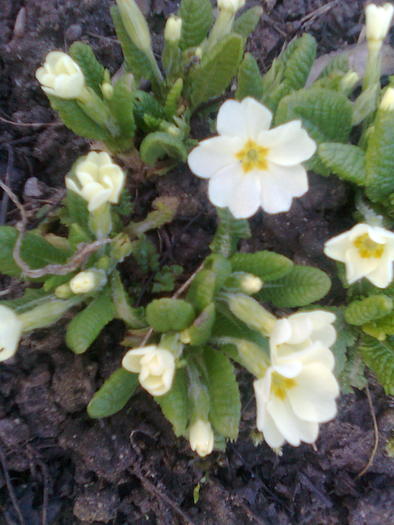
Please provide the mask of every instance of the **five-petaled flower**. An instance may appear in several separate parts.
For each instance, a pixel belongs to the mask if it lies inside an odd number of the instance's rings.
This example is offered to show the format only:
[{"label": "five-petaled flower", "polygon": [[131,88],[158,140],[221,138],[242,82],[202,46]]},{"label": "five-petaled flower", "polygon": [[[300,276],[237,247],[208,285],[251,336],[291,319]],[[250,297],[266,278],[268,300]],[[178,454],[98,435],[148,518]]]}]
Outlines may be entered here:
[{"label": "five-petaled flower", "polygon": [[10,308],[4,305],[0,305],[0,362],[8,359],[14,355],[17,349],[22,332],[23,325],[17,314]]},{"label": "five-petaled flower", "polygon": [[197,452],[198,455],[202,457],[208,455],[212,452],[214,444],[214,434],[210,423],[207,421],[201,419],[197,419],[189,428],[189,436],[190,446],[193,451]]},{"label": "five-petaled flower", "polygon": [[273,114],[264,106],[252,98],[248,97],[241,102],[228,99],[220,108],[217,119],[218,136],[203,141],[189,153],[188,161],[190,169],[199,177],[209,179],[208,195],[212,203],[219,207],[228,207],[236,218],[247,218],[255,214],[260,206],[268,213],[277,213],[289,211],[293,198],[302,196],[308,189],[307,173],[301,163],[309,159],[316,151],[316,144],[302,127],[299,120],[283,124],[273,129],[269,130]]},{"label": "five-petaled flower", "polygon": [[139,381],[142,387],[148,391],[152,396],[160,396],[168,392],[172,386],[175,370],[175,359],[173,354],[168,350],[159,347],[155,345],[148,346],[129,350],[125,355],[122,361],[122,366],[130,372],[139,373]]},{"label": "five-petaled flower", "polygon": [[329,240],[325,243],[324,252],[327,256],[335,260],[345,263],[346,267],[346,277],[349,285],[360,279],[365,277],[373,284],[380,288],[384,288],[388,286],[393,279],[394,241],[394,233],[379,226],[371,226],[367,224],[358,224],[351,229]]},{"label": "five-petaled flower", "polygon": [[36,78],[40,83],[42,88],[48,95],[52,95],[66,99],[74,99],[79,97],[82,93],[85,87],[85,81],[84,76],[78,64],[67,54],[59,51],[52,51],[46,57],[44,65],[36,70]]},{"label": "five-petaled flower", "polygon": [[295,314],[277,321],[270,336],[270,344],[271,364],[262,377],[255,380],[254,385],[257,407],[257,429],[262,432],[267,443],[274,449],[280,448],[286,441],[294,446],[298,446],[301,442],[312,443],[318,438],[319,423],[325,422],[333,418],[336,413],[335,399],[339,393],[338,384],[333,373],[334,357],[329,348],[335,341],[336,332],[332,324],[336,318],[334,314],[322,311],[314,311]]},{"label": "five-petaled flower", "polygon": [[90,152],[88,155],[80,159],[75,168],[75,180],[71,177],[66,177],[66,185],[68,189],[73,191],[85,199],[88,203],[88,208],[90,212],[97,210],[102,205],[108,202],[113,204],[118,203],[119,197],[125,181],[125,175],[121,168],[111,160],[110,156],[105,152]]}]

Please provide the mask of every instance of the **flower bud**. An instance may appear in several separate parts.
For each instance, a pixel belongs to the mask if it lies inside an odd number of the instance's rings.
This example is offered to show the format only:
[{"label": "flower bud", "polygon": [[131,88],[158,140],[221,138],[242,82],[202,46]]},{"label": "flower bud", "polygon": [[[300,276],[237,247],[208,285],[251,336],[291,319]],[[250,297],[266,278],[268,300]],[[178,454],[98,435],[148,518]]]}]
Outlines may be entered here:
[{"label": "flower bud", "polygon": [[0,305],[0,362],[8,359],[14,355],[17,349],[22,332],[23,325],[17,314],[10,308],[4,305]]},{"label": "flower bud", "polygon": [[239,319],[251,328],[260,332],[265,335],[269,335],[275,324],[276,318],[264,308],[253,298],[240,293],[236,294],[228,294],[227,299],[227,303],[232,313]]},{"label": "flower bud", "polygon": [[394,88],[390,87],[385,91],[382,99],[380,105],[380,109],[384,111],[394,111]]},{"label": "flower bud", "polygon": [[74,99],[79,97],[85,89],[85,81],[83,73],[78,64],[68,55],[62,52],[56,51],[52,51],[47,56],[44,65],[36,70],[36,78],[40,83],[42,88],[47,94],[59,97],[65,99]]},{"label": "flower bud", "polygon": [[178,42],[181,37],[182,23],[182,19],[177,16],[170,16],[167,21],[165,26],[164,35],[165,40],[171,42]]},{"label": "flower bud", "polygon": [[135,0],[117,0],[117,4],[123,23],[128,34],[133,43],[140,49],[150,54],[152,52],[151,43],[151,38],[149,28],[145,18],[138,6]]},{"label": "flower bud", "polygon": [[171,388],[175,371],[175,359],[173,354],[168,350],[159,347],[155,345],[149,345],[149,346],[133,349],[127,352],[122,361],[122,366],[130,372],[139,373],[139,381],[142,387],[148,391],[152,396],[160,396],[168,392]]},{"label": "flower bud", "polygon": [[344,75],[340,82],[340,86],[341,90],[347,92],[345,93],[350,93],[354,88],[359,81],[360,79],[359,75],[354,71],[350,71]]},{"label": "flower bud", "polygon": [[73,293],[70,288],[69,283],[65,283],[67,284],[60,285],[55,289],[54,293],[57,298],[62,299],[67,299],[71,297]]},{"label": "flower bud", "polygon": [[89,293],[98,289],[102,287],[106,282],[106,277],[105,273],[101,270],[89,270],[80,272],[71,279],[69,283],[70,288],[73,294],[84,294]]},{"label": "flower bud", "polygon": [[382,6],[378,6],[374,4],[369,4],[366,8],[365,12],[366,16],[366,34],[369,47],[373,49],[379,49],[389,30],[394,10],[394,5],[387,3]]},{"label": "flower bud", "polygon": [[263,281],[258,277],[252,274],[248,274],[246,273],[241,277],[240,282],[240,287],[243,292],[249,295],[252,295],[258,293],[261,289],[263,285]]},{"label": "flower bud", "polygon": [[212,452],[214,444],[214,434],[210,423],[201,419],[197,419],[189,428],[189,436],[190,446],[192,450],[196,452],[199,456],[203,457],[210,454]]},{"label": "flower bud", "polygon": [[231,13],[236,13],[240,8],[244,6],[245,2],[245,0],[218,0],[218,8],[222,10],[227,10],[233,12]]},{"label": "flower bud", "polygon": [[113,95],[114,90],[112,84],[108,82],[104,82],[101,86],[101,91],[105,99],[111,99]]}]

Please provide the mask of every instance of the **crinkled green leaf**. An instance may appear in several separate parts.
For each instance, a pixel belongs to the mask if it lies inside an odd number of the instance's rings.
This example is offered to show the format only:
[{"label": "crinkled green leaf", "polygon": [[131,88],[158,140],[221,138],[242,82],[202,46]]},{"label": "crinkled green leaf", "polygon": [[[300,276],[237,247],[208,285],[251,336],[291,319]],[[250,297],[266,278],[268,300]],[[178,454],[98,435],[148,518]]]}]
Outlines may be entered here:
[{"label": "crinkled green leaf", "polygon": [[130,299],[122,283],[119,272],[117,270],[113,272],[111,279],[111,283],[112,297],[117,317],[123,320],[130,328],[143,328],[147,324],[142,320],[139,309],[135,308],[130,305]]},{"label": "crinkled green leaf", "polygon": [[167,94],[164,108],[167,118],[172,118],[175,114],[178,108],[181,98],[183,87],[183,78],[178,78],[170,88]]},{"label": "crinkled green leaf", "polygon": [[376,320],[369,322],[362,326],[363,331],[368,334],[380,340],[385,340],[388,335],[394,335],[394,310],[387,315]]},{"label": "crinkled green leaf", "polygon": [[316,268],[305,266],[294,265],[290,272],[281,278],[266,284],[258,295],[258,299],[271,302],[278,307],[288,307],[290,308],[304,306],[319,300],[327,294],[331,286],[331,282],[328,276],[322,271]]},{"label": "crinkled green leaf", "polygon": [[212,98],[223,94],[237,73],[238,67],[242,57],[244,42],[243,38],[239,35],[235,34],[229,34],[214,45],[212,49],[203,57],[201,64],[192,71],[189,78],[190,90],[190,97],[193,109]]},{"label": "crinkled green leaf", "polygon": [[149,93],[139,90],[137,90],[135,94],[134,107],[135,118],[137,123],[137,127],[145,131],[153,131],[146,123],[146,116],[148,115],[155,119],[155,121],[160,122],[166,119],[166,114],[163,106]]},{"label": "crinkled green leaf", "polygon": [[181,139],[165,132],[158,132],[149,133],[143,140],[140,146],[140,155],[143,162],[150,166],[154,166],[158,160],[164,157],[169,157],[181,161],[185,161],[187,157],[187,150]]},{"label": "crinkled green leaf", "polygon": [[257,61],[251,53],[246,53],[240,65],[238,73],[237,82],[236,99],[241,100],[246,97],[253,97],[258,100],[260,100],[263,94],[263,90],[262,79]]},{"label": "crinkled green leaf", "polygon": [[214,271],[207,269],[202,269],[197,273],[190,286],[187,294],[187,298],[199,312],[205,309],[210,304],[213,302],[215,292],[216,276]]},{"label": "crinkled green leaf", "polygon": [[146,308],[146,319],[150,326],[155,330],[159,332],[176,331],[180,331],[185,329],[192,323],[195,317],[194,307],[186,301],[179,299],[163,298],[152,301]]},{"label": "crinkled green leaf", "polygon": [[243,38],[247,39],[249,36],[255,29],[260,20],[263,10],[261,6],[255,6],[245,11],[239,16],[236,19],[233,25],[233,32],[240,34]]},{"label": "crinkled green leaf", "polygon": [[205,344],[209,339],[211,335],[213,326],[216,318],[215,310],[215,306],[212,302],[198,315],[191,326],[187,329],[187,333],[190,339],[190,344],[194,346],[199,346]]},{"label": "crinkled green leaf", "polygon": [[184,50],[191,47],[198,47],[206,37],[213,21],[213,15],[212,6],[210,0],[182,0],[180,6],[179,15],[182,19],[182,28],[180,44],[181,49]]},{"label": "crinkled green leaf", "polygon": [[[134,115],[134,94],[135,90],[133,86],[133,82],[130,75],[122,75],[115,83],[113,87],[114,91],[112,96],[108,103],[119,127],[121,132],[121,139],[132,139],[135,133],[136,125]],[[128,144],[132,145],[131,140]]]},{"label": "crinkled green leaf", "polygon": [[180,368],[176,372],[172,386],[169,392],[161,396],[156,396],[155,400],[160,406],[165,416],[172,424],[174,432],[177,437],[182,436],[186,436],[186,431],[188,423],[190,412],[188,394],[188,388],[186,372],[184,368]]},{"label": "crinkled green leaf", "polygon": [[215,273],[216,277],[215,285],[214,289],[215,293],[218,292],[223,285],[227,278],[231,275],[232,271],[232,267],[231,263],[227,258],[222,255],[217,253],[213,253],[206,258],[204,262],[204,268],[210,270],[211,270]]},{"label": "crinkled green leaf", "polygon": [[87,409],[88,415],[92,418],[103,418],[108,417],[118,412],[123,408],[134,393],[138,385],[138,375],[130,372],[122,368],[115,370],[94,395],[88,405]]},{"label": "crinkled green leaf", "polygon": [[269,251],[264,250],[253,253],[244,253],[236,252],[231,258],[232,267],[234,271],[238,271],[247,272],[257,276],[265,282],[276,280],[284,276],[290,272],[293,266],[293,262],[285,256]]},{"label": "crinkled green leaf", "polygon": [[217,230],[216,230],[215,235],[210,245],[211,250],[226,257],[230,256],[235,250],[239,240],[249,238],[251,235],[249,224],[247,220],[243,219],[235,219],[228,208],[217,208],[218,222]]},{"label": "crinkled green leaf", "polygon": [[370,369],[371,368],[376,375],[378,380],[385,390],[388,395],[394,395],[394,338],[390,337],[384,341],[380,341],[372,337],[365,335],[360,342],[359,349],[364,361]]},{"label": "crinkled green leaf", "polygon": [[84,353],[98,336],[102,330],[116,315],[114,306],[108,289],[92,300],[88,306],[76,315],[68,325],[66,333],[66,343],[69,348],[77,354]]},{"label": "crinkled green leaf", "polygon": [[345,309],[345,320],[350,324],[360,326],[371,321],[378,319],[387,315],[393,310],[393,300],[389,297],[383,294],[378,295],[373,295],[363,299],[351,302]]},{"label": "crinkled green leaf", "polygon": [[361,356],[356,347],[349,346],[347,354],[347,359],[343,370],[339,377],[339,382],[343,393],[351,393],[355,387],[361,391],[368,383],[364,371],[366,370]]},{"label": "crinkled green leaf", "polygon": [[210,401],[210,407],[209,418],[216,432],[232,440],[237,439],[241,412],[240,394],[233,366],[230,361],[220,350],[206,349],[204,352],[204,360],[207,372],[207,383]]},{"label": "crinkled green leaf", "polygon": [[152,292],[155,293],[170,292],[174,290],[175,286],[175,279],[183,273],[183,267],[179,265],[164,265],[160,270],[154,277],[154,282],[152,288]]},{"label": "crinkled green leaf", "polygon": [[318,149],[318,154],[325,167],[329,169],[331,173],[338,175],[342,179],[361,186],[365,185],[365,155],[363,150],[357,146],[348,144],[334,143],[322,143]]},{"label": "crinkled green leaf", "polygon": [[81,227],[86,233],[89,233],[89,217],[88,204],[86,200],[76,193],[68,189],[65,201],[66,210],[62,217],[62,222],[68,225],[75,223]]},{"label": "crinkled green leaf", "polygon": [[71,56],[79,65],[84,75],[86,84],[94,90],[100,97],[102,96],[101,87],[104,77],[104,67],[98,62],[92,49],[90,46],[82,42],[75,42],[70,46],[69,52]]}]

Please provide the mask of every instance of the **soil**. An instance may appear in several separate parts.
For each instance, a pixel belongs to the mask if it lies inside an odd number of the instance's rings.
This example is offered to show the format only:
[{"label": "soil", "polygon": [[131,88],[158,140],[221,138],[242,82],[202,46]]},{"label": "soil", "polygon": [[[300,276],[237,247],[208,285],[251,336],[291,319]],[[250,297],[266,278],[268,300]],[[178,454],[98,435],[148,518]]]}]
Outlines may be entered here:
[{"label": "soil", "polygon": [[[0,366],[0,524],[134,524],[172,524],[390,525],[394,509],[394,463],[384,450],[394,422],[394,410],[381,390],[370,377],[371,398],[379,429],[379,445],[375,459],[365,475],[357,476],[367,463],[374,445],[373,422],[366,392],[358,392],[341,397],[337,419],[323,426],[316,446],[285,447],[280,458],[264,444],[254,445],[250,437],[254,425],[255,411],[249,378],[241,377],[243,400],[243,422],[238,442],[229,444],[225,453],[215,453],[204,460],[195,456],[184,439],[176,439],[154,400],[140,390],[121,413],[100,422],[88,419],[85,405],[110,372],[118,366],[124,349],[119,345],[122,324],[113,321],[84,356],[74,356],[64,345],[64,322],[25,338],[13,363]],[[3,178],[22,199],[31,217],[43,206],[58,200],[64,176],[77,156],[90,148],[87,142],[75,136],[59,124],[33,74],[49,50],[64,49],[79,38],[92,45],[99,59],[114,73],[122,63],[109,14],[110,0],[0,0],[0,168]],[[307,195],[295,202],[290,213],[270,216],[259,214],[252,221],[254,236],[242,247],[249,250],[265,248],[290,256],[297,262],[312,264],[333,272],[333,266],[322,257],[322,242],[352,223],[352,190],[335,179],[310,175],[311,188]],[[317,38],[321,54],[355,43],[361,28],[363,0],[267,0],[265,14],[248,46],[265,69],[286,42],[307,29]],[[182,264],[191,272],[204,256],[214,228],[215,215],[206,198],[204,183],[183,169],[155,180],[129,182],[138,213],[143,214],[157,195],[177,195],[182,203],[174,223],[159,231],[163,261]],[[139,2],[159,35],[165,17],[176,9],[177,2],[169,0],[144,0]],[[3,200],[0,217],[11,224],[18,218],[15,210]],[[339,296],[335,289],[330,298],[334,302]],[[4,287],[15,284],[3,278]]]}]

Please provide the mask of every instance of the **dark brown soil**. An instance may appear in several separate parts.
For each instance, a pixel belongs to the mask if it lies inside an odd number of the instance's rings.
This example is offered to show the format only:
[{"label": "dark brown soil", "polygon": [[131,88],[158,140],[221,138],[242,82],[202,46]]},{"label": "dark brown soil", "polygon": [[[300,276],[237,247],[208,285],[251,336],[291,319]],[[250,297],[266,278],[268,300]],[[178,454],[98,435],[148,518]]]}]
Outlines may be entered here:
[{"label": "dark brown soil", "polygon": [[[249,436],[254,427],[255,410],[249,380],[241,375],[243,398],[243,424],[238,442],[228,445],[226,453],[216,453],[204,460],[195,457],[184,440],[176,440],[155,402],[141,390],[120,414],[102,421],[91,421],[84,410],[93,392],[119,363],[124,349],[118,345],[124,327],[116,321],[109,326],[85,356],[74,356],[63,344],[64,323],[25,339],[13,363],[0,366],[0,524],[64,524],[110,523],[119,525],[160,524],[230,525],[234,524],[317,525],[391,525],[394,508],[394,462],[385,455],[385,443],[393,427],[394,411],[372,379],[371,393],[380,433],[379,447],[373,464],[362,478],[356,476],[368,462],[374,442],[371,412],[364,391],[341,397],[338,419],[323,426],[317,446],[285,447],[279,458],[265,445],[254,446]],[[77,156],[88,149],[87,143],[59,125],[33,75],[48,50],[65,48],[79,38],[91,44],[104,64],[114,73],[122,62],[109,15],[110,0],[0,0],[0,170],[31,212],[57,200],[64,176]],[[247,247],[273,249],[298,261],[333,269],[322,256],[322,242],[351,223],[352,191],[337,180],[311,176],[311,191],[295,203],[290,213],[271,216],[259,215],[253,219],[254,236]],[[266,13],[249,45],[265,69],[287,40],[307,29],[318,39],[321,54],[355,41],[360,30],[362,0],[328,2],[324,0],[266,0]],[[153,198],[160,194],[178,195],[182,204],[175,221],[160,232],[162,255],[167,264],[177,262],[192,271],[204,255],[214,228],[214,212],[206,200],[204,183],[183,169],[154,181],[131,182],[137,212],[145,212]],[[168,0],[141,0],[142,5],[156,31],[163,26],[163,17],[176,9],[177,2]],[[16,211],[3,203],[1,213],[7,212],[7,223],[17,220]],[[3,119],[21,123],[42,123],[25,126],[6,123]]]}]

